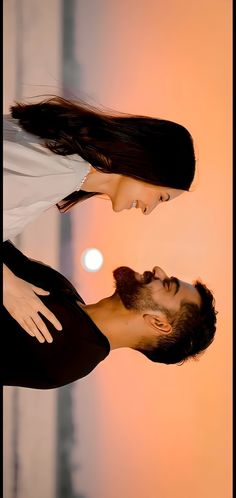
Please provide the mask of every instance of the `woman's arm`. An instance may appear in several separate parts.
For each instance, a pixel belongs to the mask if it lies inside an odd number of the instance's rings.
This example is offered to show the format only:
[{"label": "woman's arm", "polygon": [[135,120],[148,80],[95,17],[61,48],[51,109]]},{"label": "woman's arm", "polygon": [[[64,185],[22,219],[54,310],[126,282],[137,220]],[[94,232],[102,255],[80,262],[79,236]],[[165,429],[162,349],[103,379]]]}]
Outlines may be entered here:
[{"label": "woman's arm", "polygon": [[39,316],[39,312],[47,318],[54,326],[58,330],[62,330],[62,326],[55,316],[42,302],[36,295],[48,295],[50,293],[18,277],[3,263],[3,303],[5,307],[10,314],[29,335],[34,336],[41,342],[52,342],[53,339],[44,322]]}]

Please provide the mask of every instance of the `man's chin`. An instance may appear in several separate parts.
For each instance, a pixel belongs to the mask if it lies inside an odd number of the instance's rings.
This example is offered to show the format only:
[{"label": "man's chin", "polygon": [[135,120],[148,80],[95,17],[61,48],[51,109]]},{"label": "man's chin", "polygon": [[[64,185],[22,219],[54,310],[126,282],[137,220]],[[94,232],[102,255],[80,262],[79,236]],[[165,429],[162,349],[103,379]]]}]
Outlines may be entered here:
[{"label": "man's chin", "polygon": [[115,282],[119,284],[119,283],[128,281],[132,280],[131,281],[135,280],[135,272],[131,268],[124,266],[116,268],[113,272],[113,276],[115,280]]},{"label": "man's chin", "polygon": [[139,285],[135,277],[136,273],[131,268],[122,266],[118,268],[113,271],[114,281],[115,279],[116,290],[124,306],[128,309],[135,309],[135,304],[137,297],[137,293]]}]

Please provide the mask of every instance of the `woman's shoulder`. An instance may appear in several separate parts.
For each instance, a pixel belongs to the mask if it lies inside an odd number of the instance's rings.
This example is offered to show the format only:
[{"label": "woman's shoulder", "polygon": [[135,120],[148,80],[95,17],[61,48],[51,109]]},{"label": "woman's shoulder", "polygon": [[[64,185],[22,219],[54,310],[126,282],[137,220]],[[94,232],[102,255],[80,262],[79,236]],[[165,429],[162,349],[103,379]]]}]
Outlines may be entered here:
[{"label": "woman's shoulder", "polygon": [[22,175],[38,176],[42,177],[52,175],[62,175],[63,182],[65,174],[69,177],[74,177],[73,187],[79,186],[84,177],[90,171],[90,165],[81,157],[77,154],[69,155],[65,156],[54,153],[45,145],[45,140],[37,136],[27,132],[20,127],[17,120],[8,115],[3,115],[3,143],[4,167],[15,174],[18,172]]},{"label": "woman's shoulder", "polygon": [[6,142],[10,142],[23,145],[32,144],[36,144],[43,145],[43,139],[24,130],[22,128],[19,124],[19,121],[11,116],[10,114],[3,114],[3,139],[4,143]]},{"label": "woman's shoulder", "polygon": [[3,117],[3,139],[6,140],[15,140],[17,136],[20,131],[20,127],[17,121],[9,114],[4,114]]}]

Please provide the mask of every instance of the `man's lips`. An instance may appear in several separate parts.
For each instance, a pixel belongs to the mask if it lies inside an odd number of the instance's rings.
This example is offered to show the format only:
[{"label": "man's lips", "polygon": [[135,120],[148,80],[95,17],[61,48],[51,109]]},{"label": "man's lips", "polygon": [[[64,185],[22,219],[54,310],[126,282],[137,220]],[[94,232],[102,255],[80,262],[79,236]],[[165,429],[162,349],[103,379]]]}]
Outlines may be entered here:
[{"label": "man's lips", "polygon": [[144,284],[148,284],[154,279],[154,275],[153,272],[147,271],[145,271],[142,276],[141,278],[141,282]]}]

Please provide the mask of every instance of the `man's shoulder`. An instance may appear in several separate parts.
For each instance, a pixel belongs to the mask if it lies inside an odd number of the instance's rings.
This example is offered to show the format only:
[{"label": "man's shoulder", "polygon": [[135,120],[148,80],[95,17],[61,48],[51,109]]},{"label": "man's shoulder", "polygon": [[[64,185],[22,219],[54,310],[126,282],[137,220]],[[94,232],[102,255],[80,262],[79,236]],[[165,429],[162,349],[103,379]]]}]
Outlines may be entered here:
[{"label": "man's shoulder", "polygon": [[63,292],[68,295],[69,294],[79,301],[85,303],[72,283],[63,275],[61,273],[45,263],[27,257],[9,241],[3,242],[3,261],[10,269],[14,273],[21,278],[33,284],[43,288],[49,291],[53,290],[54,291]]}]

